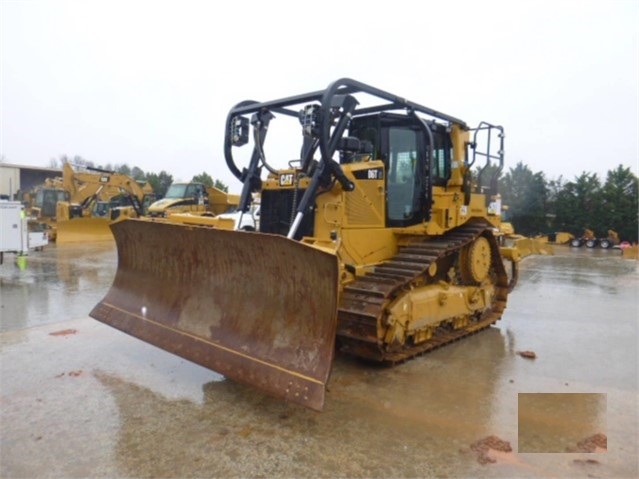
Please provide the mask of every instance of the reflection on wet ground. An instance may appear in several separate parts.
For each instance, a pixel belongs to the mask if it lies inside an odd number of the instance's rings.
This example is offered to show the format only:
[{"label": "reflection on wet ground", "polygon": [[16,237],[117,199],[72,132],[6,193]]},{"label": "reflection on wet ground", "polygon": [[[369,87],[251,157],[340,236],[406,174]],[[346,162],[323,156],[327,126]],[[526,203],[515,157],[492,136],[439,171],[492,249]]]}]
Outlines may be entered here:
[{"label": "reflection on wet ground", "polygon": [[[513,292],[503,320],[493,328],[394,368],[380,368],[338,355],[330,378],[325,411],[318,413],[276,400],[119,332],[85,316],[94,304],[84,296],[76,299],[84,309],[77,319],[63,313],[50,321],[29,318],[0,334],[0,442],[0,477],[626,477],[637,477],[637,264],[606,253],[565,250],[552,257],[526,258],[518,288]],[[521,452],[520,397],[539,393],[584,394],[605,399],[603,431],[609,440],[607,453],[531,454]],[[83,259],[99,278],[114,270],[114,254],[90,254],[99,261]],[[3,282],[3,304],[22,309],[23,295],[5,295]],[[517,351],[534,350],[537,359],[525,359]]]},{"label": "reflection on wet ground", "polygon": [[19,329],[87,316],[87,304],[96,303],[101,299],[113,280],[117,262],[117,254],[114,241],[81,244],[50,244],[41,251],[32,252],[27,258],[27,266],[23,271],[9,260],[0,267],[0,332]]}]

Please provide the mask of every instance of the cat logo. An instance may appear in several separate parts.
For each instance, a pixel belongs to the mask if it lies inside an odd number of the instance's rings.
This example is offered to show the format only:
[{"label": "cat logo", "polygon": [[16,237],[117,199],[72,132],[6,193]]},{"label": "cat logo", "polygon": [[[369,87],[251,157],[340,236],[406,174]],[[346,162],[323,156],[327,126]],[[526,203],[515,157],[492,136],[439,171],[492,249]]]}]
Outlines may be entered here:
[{"label": "cat logo", "polygon": [[287,173],[285,174],[281,174],[279,177],[279,185],[282,186],[291,186],[293,185],[293,181],[294,175],[291,173]]}]

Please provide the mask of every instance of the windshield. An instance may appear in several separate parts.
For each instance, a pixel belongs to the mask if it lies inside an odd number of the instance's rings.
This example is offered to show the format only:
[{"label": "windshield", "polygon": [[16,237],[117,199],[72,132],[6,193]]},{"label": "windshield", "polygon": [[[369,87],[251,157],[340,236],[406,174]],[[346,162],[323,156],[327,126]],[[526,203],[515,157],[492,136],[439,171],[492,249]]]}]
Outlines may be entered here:
[{"label": "windshield", "polygon": [[186,192],[187,184],[172,184],[168,189],[165,195],[165,198],[173,199],[178,198],[186,198]]},{"label": "windshield", "polygon": [[63,190],[51,189],[41,189],[37,191],[36,195],[35,206],[42,208],[44,204],[50,204],[54,205],[61,201],[68,201],[68,196],[67,192]]}]

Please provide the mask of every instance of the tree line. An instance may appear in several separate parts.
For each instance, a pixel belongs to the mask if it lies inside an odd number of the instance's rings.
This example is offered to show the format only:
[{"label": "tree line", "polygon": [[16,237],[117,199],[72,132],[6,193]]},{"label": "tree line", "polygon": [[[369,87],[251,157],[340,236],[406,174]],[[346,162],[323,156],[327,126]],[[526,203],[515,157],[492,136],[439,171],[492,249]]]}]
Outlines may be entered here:
[{"label": "tree line", "polygon": [[[600,179],[597,174],[584,172],[571,181],[566,181],[561,176],[557,179],[547,179],[543,171],[534,172],[520,161],[515,167],[502,174],[499,180],[499,191],[502,197],[502,203],[508,207],[503,218],[512,223],[517,233],[528,236],[565,231],[580,237],[586,228],[593,230],[598,237],[605,237],[609,229],[615,230],[622,240],[637,242],[639,234],[639,180],[630,168],[621,165],[607,172],[605,180]],[[75,166],[93,167],[125,174],[139,181],[148,181],[158,196],[164,196],[174,177],[164,170],[158,173],[146,172],[136,166],[131,167],[125,163],[97,165],[78,156],[71,158],[64,155],[57,159],[51,159],[50,167],[60,167],[66,160]],[[206,171],[192,178],[192,182],[201,182],[228,192],[228,186],[219,180],[212,178]]]},{"label": "tree line", "polygon": [[600,179],[597,174],[584,172],[571,181],[566,181],[562,178],[547,180],[543,172],[534,172],[526,165],[520,162],[503,175],[499,182],[502,201],[508,208],[505,213],[507,220],[512,223],[517,233],[528,236],[565,231],[580,237],[585,229],[592,229],[597,237],[607,237],[607,231],[611,229],[617,232],[621,240],[637,242],[639,234],[639,180],[629,167],[619,166],[607,172],[605,180]]}]

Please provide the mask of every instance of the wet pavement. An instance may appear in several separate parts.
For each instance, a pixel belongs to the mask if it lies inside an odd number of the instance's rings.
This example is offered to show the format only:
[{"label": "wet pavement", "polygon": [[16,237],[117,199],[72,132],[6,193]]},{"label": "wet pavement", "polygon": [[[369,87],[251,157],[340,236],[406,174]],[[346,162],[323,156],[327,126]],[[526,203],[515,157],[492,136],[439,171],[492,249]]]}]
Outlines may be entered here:
[{"label": "wet pavement", "polygon": [[[318,413],[276,400],[156,348],[89,318],[88,313],[110,287],[117,262],[113,242],[80,245],[52,245],[29,256],[26,270],[19,270],[9,259],[0,268],[0,477],[605,477],[638,477],[638,356],[639,278],[636,261],[622,259],[618,251],[556,248],[556,256],[527,257],[522,264],[519,285],[511,295],[503,319],[492,328],[394,368],[377,368],[339,355],[335,360],[324,412]],[[606,435],[608,448],[587,454],[577,444],[595,435]],[[535,360],[520,356],[521,351],[535,352]]]}]

